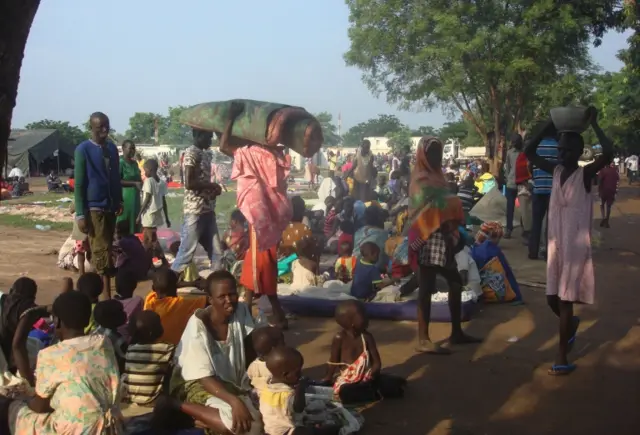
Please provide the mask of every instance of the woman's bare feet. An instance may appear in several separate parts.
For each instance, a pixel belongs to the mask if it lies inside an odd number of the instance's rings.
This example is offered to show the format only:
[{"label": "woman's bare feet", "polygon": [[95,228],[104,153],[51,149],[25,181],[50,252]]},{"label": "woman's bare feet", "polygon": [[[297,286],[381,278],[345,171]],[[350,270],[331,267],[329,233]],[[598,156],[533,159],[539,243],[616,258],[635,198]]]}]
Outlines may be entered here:
[{"label": "woman's bare feet", "polygon": [[438,344],[428,340],[420,340],[415,350],[418,353],[423,353],[435,355],[447,355],[452,354],[450,350],[441,346]]},{"label": "woman's bare feet", "polygon": [[448,341],[452,344],[474,344],[481,343],[484,339],[474,337],[468,335],[463,332],[459,332],[451,335]]}]

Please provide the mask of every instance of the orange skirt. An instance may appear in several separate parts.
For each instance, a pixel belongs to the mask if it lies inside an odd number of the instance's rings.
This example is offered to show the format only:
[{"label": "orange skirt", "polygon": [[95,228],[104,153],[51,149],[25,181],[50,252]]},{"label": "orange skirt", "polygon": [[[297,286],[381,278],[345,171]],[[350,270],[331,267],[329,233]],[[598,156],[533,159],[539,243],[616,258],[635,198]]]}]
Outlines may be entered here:
[{"label": "orange skirt", "polygon": [[256,234],[254,228],[250,226],[249,230],[250,234],[250,241],[249,248],[245,255],[239,283],[247,290],[252,292],[257,295],[265,295],[269,296],[277,294],[277,246],[259,252],[256,248]]}]

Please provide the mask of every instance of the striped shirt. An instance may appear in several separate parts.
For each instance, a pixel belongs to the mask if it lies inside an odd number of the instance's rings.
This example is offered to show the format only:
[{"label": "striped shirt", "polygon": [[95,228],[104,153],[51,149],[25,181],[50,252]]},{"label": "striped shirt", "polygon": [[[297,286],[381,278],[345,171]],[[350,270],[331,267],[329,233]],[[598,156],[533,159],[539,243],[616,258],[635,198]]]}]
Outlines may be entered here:
[{"label": "striped shirt", "polygon": [[475,204],[474,196],[475,196],[477,192],[476,186],[468,187],[463,186],[459,188],[457,195],[460,199],[462,203],[463,210],[468,214]]},{"label": "striped shirt", "polygon": [[158,397],[162,390],[163,384],[165,377],[168,373],[171,360],[175,349],[175,345],[166,343],[156,343],[152,344],[134,344],[130,345],[125,357],[125,367],[122,379],[125,400],[139,405],[149,405]]},{"label": "striped shirt", "polygon": [[[533,173],[533,186],[534,184],[533,193],[536,194],[551,194],[551,190],[553,181],[553,175],[534,166]],[[540,143],[537,150],[537,154],[549,161],[556,163],[558,159],[558,142],[552,138],[545,138]]]}]

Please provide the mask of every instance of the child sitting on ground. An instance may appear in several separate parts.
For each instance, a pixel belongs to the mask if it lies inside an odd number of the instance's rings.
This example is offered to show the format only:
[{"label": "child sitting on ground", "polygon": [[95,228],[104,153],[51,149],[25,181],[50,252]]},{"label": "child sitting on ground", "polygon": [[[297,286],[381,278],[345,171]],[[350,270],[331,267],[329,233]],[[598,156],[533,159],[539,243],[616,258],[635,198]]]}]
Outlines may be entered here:
[{"label": "child sitting on ground", "polygon": [[96,304],[99,302],[99,297],[102,293],[104,284],[102,278],[96,272],[88,272],[81,275],[78,279],[76,284],[77,290],[85,295],[91,302],[91,315],[89,323],[85,330],[85,334],[91,333],[95,329],[97,325],[95,321],[94,314]]},{"label": "child sitting on ground", "polygon": [[130,232],[130,226],[128,221],[124,220],[116,223],[116,240],[113,244],[114,267],[118,270],[128,270],[134,274],[136,280],[141,281],[147,279],[152,266],[152,259],[138,238]]},{"label": "child sitting on ground", "polygon": [[116,274],[115,281],[116,293],[114,298],[120,302],[126,315],[126,323],[117,330],[127,343],[129,342],[129,336],[128,325],[131,318],[143,309],[144,301],[140,296],[134,296],[133,294],[137,286],[137,281],[132,273],[127,270],[121,270]]},{"label": "child sitting on ground", "polygon": [[318,275],[319,262],[316,259],[316,246],[314,238],[304,238],[296,243],[296,253],[298,257],[292,264],[292,276],[291,289],[302,289],[309,286],[317,286],[322,285],[324,278]]},{"label": "child sitting on ground", "polygon": [[348,235],[344,234],[340,237],[338,249],[339,257],[336,261],[335,266],[335,278],[345,283],[352,281],[355,268],[357,263],[357,259],[353,254],[353,238]]},{"label": "child sitting on ground", "polygon": [[[332,342],[330,359],[328,363],[328,370],[323,382],[332,383],[334,391],[340,398],[343,403],[361,403],[376,400],[381,396],[387,398],[402,397],[407,380],[395,376],[381,373],[381,360],[374,337],[368,330],[368,319],[362,301],[349,300],[340,303],[337,307],[335,313],[335,319],[341,329],[335,336]],[[343,367],[336,378],[335,375],[337,367]]]},{"label": "child sitting on ground", "polygon": [[325,198],[325,205],[326,209],[325,214],[323,230],[325,238],[328,240],[332,238],[336,232],[338,228],[338,223],[337,214],[339,211],[337,210],[338,202],[333,196],[329,196]]},{"label": "child sitting on ground", "polygon": [[225,269],[231,271],[236,262],[243,260],[249,246],[249,238],[246,219],[240,210],[236,209],[231,213],[229,227],[224,233],[222,239],[222,249],[224,250],[222,262]]},{"label": "child sitting on ground", "polygon": [[306,405],[305,391],[307,386],[305,381],[301,376],[304,360],[299,351],[289,347],[280,347],[272,350],[266,357],[266,367],[272,375],[271,381],[262,392],[260,396],[260,411],[264,424],[264,433],[269,434],[281,434],[298,435],[339,433],[339,427],[309,428],[311,427],[296,426],[294,419],[294,414],[303,412]]},{"label": "child sitting on ground", "polygon": [[124,338],[119,334],[118,329],[126,323],[126,315],[120,302],[114,299],[110,299],[97,303],[94,310],[94,316],[97,327],[91,334],[101,334],[107,336],[111,341],[117,358],[120,374],[124,369],[124,357],[127,350],[127,344]]},{"label": "child sitting on ground", "polygon": [[400,280],[393,278],[387,278],[383,279],[380,271],[376,265],[380,254],[380,250],[376,244],[372,242],[365,242],[360,246],[361,257],[356,265],[351,288],[351,295],[362,301],[369,301],[373,300],[379,290],[383,288],[398,282]]},{"label": "child sitting on ground", "polygon": [[198,309],[204,308],[207,304],[207,298],[204,296],[185,298],[177,295],[178,276],[171,270],[163,267],[155,271],[152,278],[152,287],[153,291],[148,294],[145,300],[144,306],[144,310],[150,310],[156,312],[160,317],[164,332],[161,338],[161,341],[176,345],[178,344],[191,315]]},{"label": "child sitting on ground", "polygon": [[258,357],[248,366],[247,373],[255,390],[259,393],[265,388],[271,379],[271,374],[266,366],[265,357],[275,348],[281,347],[285,345],[284,336],[280,329],[270,326],[254,329],[251,335],[252,339],[253,347]]},{"label": "child sitting on ground", "polygon": [[124,395],[123,399],[128,402],[144,406],[149,406],[155,401],[162,391],[164,383],[170,373],[171,362],[175,349],[175,345],[161,342],[160,339],[164,333],[160,317],[153,311],[146,310],[139,312],[132,316],[129,325],[129,332],[131,339],[131,343],[128,348],[125,357],[125,364],[122,381]]}]

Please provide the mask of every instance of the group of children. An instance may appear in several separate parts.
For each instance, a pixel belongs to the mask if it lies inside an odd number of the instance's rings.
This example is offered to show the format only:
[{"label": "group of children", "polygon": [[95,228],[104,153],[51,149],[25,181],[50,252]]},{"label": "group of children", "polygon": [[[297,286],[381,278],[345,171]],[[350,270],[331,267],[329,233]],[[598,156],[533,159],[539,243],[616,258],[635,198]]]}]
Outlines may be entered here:
[{"label": "group of children", "polygon": [[259,408],[263,418],[265,434],[308,434],[338,433],[340,428],[329,425],[311,428],[301,426],[295,415],[305,411],[305,393],[308,386],[331,386],[335,394],[344,405],[350,405],[369,402],[385,398],[403,397],[406,380],[389,374],[381,373],[382,363],[373,335],[368,331],[368,320],[362,302],[351,300],[341,303],[336,309],[335,319],[340,328],[332,340],[331,351],[326,375],[322,380],[315,382],[302,377],[304,358],[296,349],[286,346],[283,334],[279,329],[272,327],[262,327],[252,332],[252,341],[257,357],[248,367],[247,372],[259,402]]}]

